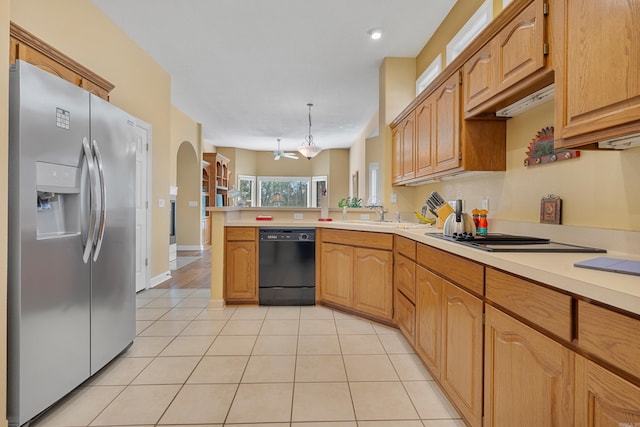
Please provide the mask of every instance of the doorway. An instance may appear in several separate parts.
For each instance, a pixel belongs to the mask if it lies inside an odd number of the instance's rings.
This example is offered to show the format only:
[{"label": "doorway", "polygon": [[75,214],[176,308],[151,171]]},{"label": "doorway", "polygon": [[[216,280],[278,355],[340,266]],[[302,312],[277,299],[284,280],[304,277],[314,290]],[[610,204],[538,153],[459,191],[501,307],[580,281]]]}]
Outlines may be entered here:
[{"label": "doorway", "polygon": [[150,244],[149,240],[150,234],[148,228],[151,223],[148,196],[150,193],[150,175],[151,137],[151,125],[137,119],[136,126],[136,238],[136,271],[135,288],[136,292],[149,288],[149,277],[150,273],[149,256]]}]

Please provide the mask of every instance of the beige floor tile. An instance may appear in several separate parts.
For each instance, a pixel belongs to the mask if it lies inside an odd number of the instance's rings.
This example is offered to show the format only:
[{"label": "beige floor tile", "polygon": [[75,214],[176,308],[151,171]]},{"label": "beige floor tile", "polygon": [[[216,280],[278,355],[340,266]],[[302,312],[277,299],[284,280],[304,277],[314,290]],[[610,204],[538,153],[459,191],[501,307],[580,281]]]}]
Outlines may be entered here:
[{"label": "beige floor tile", "polygon": [[296,356],[251,356],[248,363],[244,374],[242,378],[242,383],[256,383],[293,382],[294,380],[295,364]]},{"label": "beige floor tile", "polygon": [[455,410],[448,401],[438,387],[433,381],[410,381],[403,383],[406,389],[419,414],[421,419],[451,419],[460,418],[459,414]]},{"label": "beige floor tile", "polygon": [[341,354],[341,349],[337,335],[300,335],[298,338],[298,347],[297,351],[299,355],[306,354],[316,355],[329,354]]},{"label": "beige floor tile", "polygon": [[376,333],[371,323],[371,322],[363,320],[357,319],[336,319],[336,323],[338,334],[355,334],[357,335],[374,334]]},{"label": "beige floor tile", "polygon": [[159,320],[192,320],[196,318],[200,313],[204,309],[200,308],[172,308],[163,315]]},{"label": "beige floor tile", "polygon": [[140,374],[154,359],[152,358],[147,358],[138,357],[134,358],[119,358],[115,359],[87,381],[87,384],[95,386],[100,385],[104,386],[109,385],[127,385],[131,383],[136,376]]},{"label": "beige floor tile", "polygon": [[141,298],[136,298],[136,308],[141,308],[143,307],[150,302],[154,300],[153,299]]},{"label": "beige floor tile", "polygon": [[169,291],[168,289],[147,289],[137,293],[136,296],[138,298],[156,298],[168,295]]},{"label": "beige floor tile", "polygon": [[[291,423],[291,427],[357,427],[357,423],[354,421],[339,421],[337,422],[297,422]],[[235,427],[237,426],[232,426]]]},{"label": "beige floor tile", "polygon": [[298,355],[296,362],[295,379],[296,383],[301,382],[345,382],[347,379],[343,359],[341,355]]},{"label": "beige floor tile", "polygon": [[195,320],[228,320],[232,316],[235,311],[234,307],[227,307],[222,310],[203,310],[200,314]]},{"label": "beige floor tile", "polygon": [[136,385],[151,384],[181,384],[185,383],[187,379],[194,369],[200,359],[199,357],[157,357],[135,378],[132,384]]},{"label": "beige floor tile", "polygon": [[271,383],[269,384],[240,384],[226,421],[228,423],[246,423],[259,422],[263,423],[274,422],[290,422],[293,392],[293,383]]},{"label": "beige floor tile", "polygon": [[260,335],[297,335],[298,331],[299,321],[296,319],[268,319],[264,321],[262,327],[260,330]]},{"label": "beige floor tile", "polygon": [[158,320],[151,325],[139,334],[141,336],[171,336],[175,337],[184,329],[189,322],[181,320],[182,321],[166,321]]},{"label": "beige floor tile", "polygon": [[185,425],[199,423],[223,423],[235,394],[237,388],[237,384],[200,384],[196,385],[188,384],[182,388],[161,419],[159,424],[174,424]]},{"label": "beige floor tile", "polygon": [[193,294],[196,290],[197,289],[183,288],[178,288],[176,289],[169,289],[166,295],[166,296],[175,297],[187,297],[193,295]]},{"label": "beige floor tile", "polygon": [[374,323],[372,323],[374,329],[378,335],[399,335],[401,334],[399,330],[399,329],[390,326]]},{"label": "beige floor tile", "polygon": [[207,307],[209,302],[209,298],[199,297],[193,297],[191,296],[186,298],[176,305],[177,308],[199,308],[203,309]]},{"label": "beige floor tile", "polygon": [[420,420],[409,420],[403,421],[396,420],[392,421],[359,421],[358,424],[359,427],[424,427]]},{"label": "beige floor tile", "polygon": [[369,420],[417,420],[419,417],[410,400],[401,382],[354,382],[350,384],[353,403],[355,408],[356,418],[359,422]]},{"label": "beige floor tile", "polygon": [[162,317],[166,313],[171,310],[167,308],[140,308],[136,310],[136,320],[157,320]]},{"label": "beige floor tile", "polygon": [[254,355],[295,355],[297,350],[298,335],[285,336],[259,335],[257,339],[255,346],[252,353]]},{"label": "beige floor tile", "polygon": [[292,421],[346,421],[355,420],[355,417],[348,383],[344,382],[338,382],[336,383],[296,383],[294,389],[294,395],[292,417]]},{"label": "beige floor tile", "polygon": [[400,335],[379,335],[380,340],[388,354],[405,354],[414,353],[414,352],[409,343]]},{"label": "beige floor tile", "polygon": [[385,350],[380,341],[377,335],[373,334],[374,335],[339,335],[340,344],[343,354],[386,354]]},{"label": "beige floor tile", "polygon": [[269,320],[278,319],[296,319],[296,320],[300,318],[300,313],[301,307],[297,306],[273,306],[268,309],[265,319]]},{"label": "beige floor tile", "polygon": [[205,354],[215,339],[213,336],[177,336],[160,354],[160,356],[201,356]]},{"label": "beige floor tile", "polygon": [[180,297],[160,297],[151,302],[144,307],[148,309],[153,308],[170,308],[174,307],[184,299]]},{"label": "beige floor tile", "polygon": [[125,388],[90,425],[93,426],[108,426],[144,424],[155,424],[160,418],[178,392],[181,386],[177,385],[150,385],[146,386],[130,386]]},{"label": "beige floor tile", "polygon": [[250,355],[256,341],[257,336],[218,336],[205,355]]},{"label": "beige floor tile", "polygon": [[63,427],[86,426],[118,395],[124,388],[124,386],[92,386],[78,388],[48,411],[43,417],[39,418],[36,422],[30,425],[34,427]]},{"label": "beige floor tile", "polygon": [[334,311],[328,308],[321,306],[304,306],[300,308],[300,319],[333,320],[334,318]]},{"label": "beige floor tile", "polygon": [[[225,426],[234,427],[290,427],[290,423],[263,423],[237,424],[233,423],[235,424],[225,424]],[[193,426],[188,426],[191,427]]]},{"label": "beige floor tile", "polygon": [[214,336],[219,334],[227,322],[223,320],[194,320],[188,324],[180,334],[181,335],[187,335],[192,336],[201,335]]},{"label": "beige floor tile", "polygon": [[187,383],[192,384],[239,383],[241,379],[247,364],[249,356],[205,356],[199,363],[189,378]]},{"label": "beige floor tile", "polygon": [[433,379],[424,367],[416,354],[391,354],[389,357],[401,381],[425,381]]},{"label": "beige floor tile", "polygon": [[262,307],[264,306],[256,307],[252,307],[238,306],[235,311],[233,315],[231,316],[231,320],[264,320],[268,311],[268,307]]},{"label": "beige floor tile", "polygon": [[136,321],[136,335],[138,335],[155,322],[150,320],[148,321]]},{"label": "beige floor tile", "polygon": [[133,344],[121,357],[156,357],[162,350],[166,348],[173,339],[172,337],[135,337]]},{"label": "beige floor tile", "polygon": [[348,381],[398,381],[399,379],[387,355],[343,355],[347,374]]},{"label": "beige floor tile", "polygon": [[226,325],[222,329],[220,332],[220,335],[258,335],[263,322],[263,320],[233,320],[233,315],[231,320],[227,321]]},{"label": "beige floor tile", "polygon": [[334,319],[301,319],[299,327],[299,335],[329,335],[338,333],[337,332]]},{"label": "beige floor tile", "polygon": [[423,420],[424,427],[466,427],[466,424],[460,419],[445,419],[441,420]]},{"label": "beige floor tile", "polygon": [[337,319],[359,319],[359,318],[350,314],[339,311],[335,311],[334,309],[334,318]]}]

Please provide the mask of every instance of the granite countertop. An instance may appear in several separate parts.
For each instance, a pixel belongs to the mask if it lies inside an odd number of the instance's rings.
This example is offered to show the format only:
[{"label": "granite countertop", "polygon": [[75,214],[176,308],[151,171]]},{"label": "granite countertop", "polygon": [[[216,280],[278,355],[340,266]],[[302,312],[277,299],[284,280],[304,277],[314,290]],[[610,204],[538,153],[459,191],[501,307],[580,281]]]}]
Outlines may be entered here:
[{"label": "granite countertop", "polygon": [[[596,246],[606,248],[608,253],[497,253],[487,252],[430,236],[443,231],[432,226],[413,223],[379,223],[358,220],[321,222],[317,221],[307,221],[277,220],[271,221],[237,220],[225,222],[227,226],[280,227],[316,227],[387,233],[393,233],[446,251],[553,287],[565,291],[640,315],[640,276],[600,271],[574,267],[574,263],[597,257],[623,258],[640,261],[638,253],[631,253],[612,250],[608,247],[601,244]],[[568,241],[564,243],[586,244],[584,241]],[[510,232],[508,229],[500,232]]]}]

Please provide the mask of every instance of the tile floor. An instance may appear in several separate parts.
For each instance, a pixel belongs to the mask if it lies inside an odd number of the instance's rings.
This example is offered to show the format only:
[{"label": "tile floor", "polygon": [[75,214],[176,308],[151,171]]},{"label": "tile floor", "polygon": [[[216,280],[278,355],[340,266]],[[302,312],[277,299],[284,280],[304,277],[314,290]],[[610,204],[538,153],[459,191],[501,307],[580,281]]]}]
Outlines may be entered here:
[{"label": "tile floor", "polygon": [[208,289],[152,289],[137,294],[137,336],[132,346],[118,358],[38,419],[32,426],[169,426],[375,427],[463,427],[463,423],[397,330],[322,307],[229,307],[221,311],[207,311]]}]

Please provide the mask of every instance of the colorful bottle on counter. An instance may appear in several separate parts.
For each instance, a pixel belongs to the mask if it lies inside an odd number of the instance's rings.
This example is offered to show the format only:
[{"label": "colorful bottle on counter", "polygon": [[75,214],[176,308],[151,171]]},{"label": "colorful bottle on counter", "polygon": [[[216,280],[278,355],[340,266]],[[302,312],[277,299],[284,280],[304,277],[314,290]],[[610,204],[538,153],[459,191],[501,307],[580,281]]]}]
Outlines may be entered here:
[{"label": "colorful bottle on counter", "polygon": [[487,217],[488,211],[483,209],[479,211],[479,220],[476,232],[477,232],[477,234],[482,236],[486,236],[488,232],[488,224]]},{"label": "colorful bottle on counter", "polygon": [[472,216],[474,224],[476,228],[477,229],[479,225],[479,210],[477,209],[473,209],[472,212]]}]

